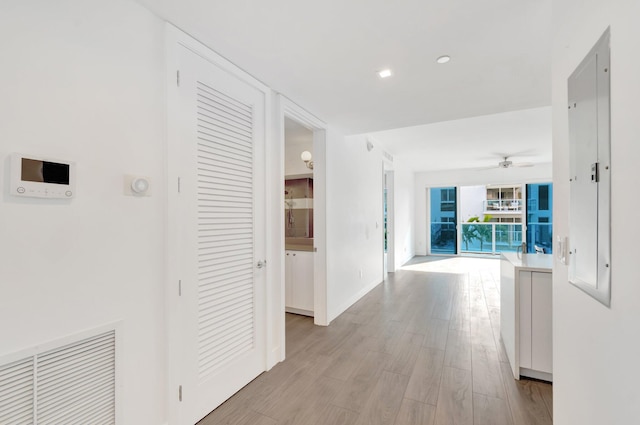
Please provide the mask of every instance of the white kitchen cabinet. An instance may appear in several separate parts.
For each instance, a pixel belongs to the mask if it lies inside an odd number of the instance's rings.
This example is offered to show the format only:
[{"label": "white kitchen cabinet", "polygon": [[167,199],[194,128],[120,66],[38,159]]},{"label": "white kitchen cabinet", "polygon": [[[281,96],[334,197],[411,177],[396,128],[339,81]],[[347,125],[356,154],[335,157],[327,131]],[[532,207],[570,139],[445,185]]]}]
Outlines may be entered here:
[{"label": "white kitchen cabinet", "polygon": [[285,306],[287,312],[306,315],[313,316],[314,304],[314,282],[313,277],[314,273],[313,252],[301,251],[291,251],[287,250],[285,253]]},{"label": "white kitchen cabinet", "polygon": [[532,369],[551,374],[552,372],[552,277],[551,273],[546,273],[532,272],[532,290],[531,294],[532,316],[531,338],[532,356]]},{"label": "white kitchen cabinet", "polygon": [[551,307],[552,295],[552,284],[551,273],[520,271],[520,349],[520,361],[521,375],[527,375],[529,371],[523,371],[522,368],[552,374],[552,325],[551,321],[552,315]]},{"label": "white kitchen cabinet", "polygon": [[551,381],[552,375],[552,260],[550,255],[526,254],[519,256],[512,254],[502,254],[501,267],[501,337],[515,378],[519,379],[520,375]]}]

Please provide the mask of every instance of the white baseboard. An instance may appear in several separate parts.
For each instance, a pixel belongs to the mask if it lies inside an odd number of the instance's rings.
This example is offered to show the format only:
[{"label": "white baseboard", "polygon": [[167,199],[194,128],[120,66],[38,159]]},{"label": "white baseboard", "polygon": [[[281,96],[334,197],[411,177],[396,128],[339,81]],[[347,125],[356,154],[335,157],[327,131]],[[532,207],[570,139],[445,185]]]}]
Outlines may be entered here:
[{"label": "white baseboard", "polygon": [[329,313],[328,319],[329,323],[345,311],[359,300],[374,288],[382,282],[380,281],[374,280],[367,285],[362,289],[351,297],[334,311]]},{"label": "white baseboard", "polygon": [[305,316],[314,317],[314,312],[309,310],[300,309],[291,307],[285,307],[286,312]]}]

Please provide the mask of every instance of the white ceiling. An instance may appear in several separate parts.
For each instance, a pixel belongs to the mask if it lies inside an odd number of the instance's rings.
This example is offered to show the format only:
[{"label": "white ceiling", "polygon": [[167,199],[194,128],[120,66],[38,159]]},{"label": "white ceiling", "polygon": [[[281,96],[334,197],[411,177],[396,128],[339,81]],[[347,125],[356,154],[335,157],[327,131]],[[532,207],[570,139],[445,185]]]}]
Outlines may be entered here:
[{"label": "white ceiling", "polygon": [[[550,68],[551,0],[466,0],[446,1],[424,0],[322,0],[137,0],[162,18],[174,24],[268,85],[347,134],[368,133],[388,151],[416,171],[477,168],[495,165],[505,156],[516,162],[549,163],[551,157]],[[386,67],[393,69],[393,77],[381,81],[375,72]],[[445,53],[453,58],[445,65],[437,64],[435,60]]]},{"label": "white ceiling", "polygon": [[[137,0],[163,18],[171,22],[268,85],[347,134],[356,134],[550,105],[550,48],[551,0],[466,0],[446,1],[424,0],[318,0]],[[389,66],[395,74],[392,78],[380,81],[375,72]],[[446,65],[436,64],[435,59],[442,54],[449,54],[453,59]],[[491,149],[510,152],[505,146]]]},{"label": "white ceiling", "polygon": [[367,133],[373,143],[394,156],[394,160],[402,160],[402,165],[419,172],[458,169],[470,169],[494,166],[506,156],[515,163],[524,162],[543,164],[551,162],[552,142],[552,120],[551,107],[543,107],[430,124],[372,133]]}]

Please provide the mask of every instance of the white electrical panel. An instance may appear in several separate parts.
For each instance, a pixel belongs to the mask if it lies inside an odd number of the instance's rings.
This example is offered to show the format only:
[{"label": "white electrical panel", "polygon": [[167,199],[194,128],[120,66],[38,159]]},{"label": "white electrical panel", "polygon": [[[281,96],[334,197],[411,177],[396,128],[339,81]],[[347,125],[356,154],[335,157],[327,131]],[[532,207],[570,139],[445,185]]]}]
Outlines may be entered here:
[{"label": "white electrical panel", "polygon": [[568,79],[568,99],[570,160],[570,232],[568,241],[569,245],[569,281],[607,306],[610,302],[611,253],[610,242],[611,157],[610,152],[610,65],[609,31],[608,29]]}]

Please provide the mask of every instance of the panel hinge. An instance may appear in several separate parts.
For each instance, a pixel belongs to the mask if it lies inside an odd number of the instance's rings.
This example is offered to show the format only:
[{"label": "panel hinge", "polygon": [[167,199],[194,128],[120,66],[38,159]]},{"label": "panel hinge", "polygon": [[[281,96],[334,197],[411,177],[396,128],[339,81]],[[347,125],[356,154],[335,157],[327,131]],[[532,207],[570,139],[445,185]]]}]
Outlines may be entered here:
[{"label": "panel hinge", "polygon": [[178,285],[178,295],[181,296],[182,294],[182,287],[181,280],[179,280]]},{"label": "panel hinge", "polygon": [[179,194],[181,191],[181,181],[180,177],[178,177],[177,182],[177,188]]},{"label": "panel hinge", "polygon": [[179,401],[182,402],[182,387],[180,384],[178,391],[178,393]]},{"label": "panel hinge", "polygon": [[178,88],[180,85],[180,72],[178,69],[176,72],[176,81]]}]

